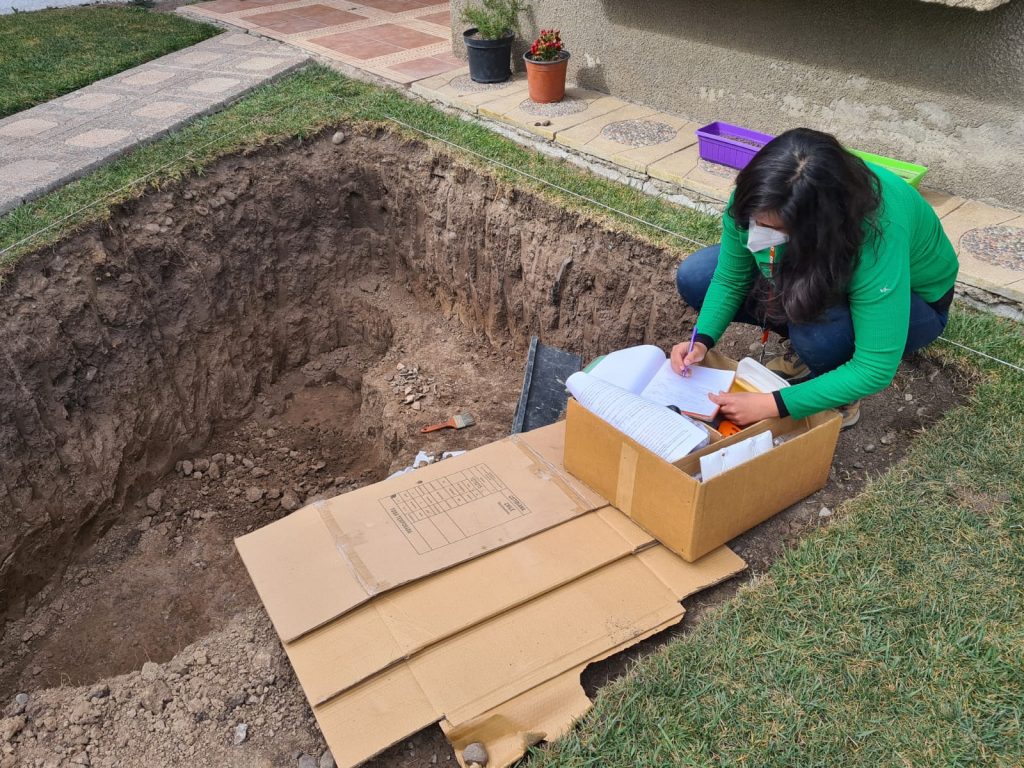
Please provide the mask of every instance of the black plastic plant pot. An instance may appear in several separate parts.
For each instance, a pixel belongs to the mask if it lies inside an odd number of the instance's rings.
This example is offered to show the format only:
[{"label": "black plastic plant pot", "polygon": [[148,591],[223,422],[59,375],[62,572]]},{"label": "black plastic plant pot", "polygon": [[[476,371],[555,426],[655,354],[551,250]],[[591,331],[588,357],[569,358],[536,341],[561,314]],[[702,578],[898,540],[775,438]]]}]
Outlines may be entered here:
[{"label": "black plastic plant pot", "polygon": [[497,83],[507,81],[511,76],[511,53],[514,35],[511,31],[498,40],[485,39],[474,37],[478,31],[475,27],[464,31],[464,39],[467,49],[470,76],[473,81],[481,83]]}]

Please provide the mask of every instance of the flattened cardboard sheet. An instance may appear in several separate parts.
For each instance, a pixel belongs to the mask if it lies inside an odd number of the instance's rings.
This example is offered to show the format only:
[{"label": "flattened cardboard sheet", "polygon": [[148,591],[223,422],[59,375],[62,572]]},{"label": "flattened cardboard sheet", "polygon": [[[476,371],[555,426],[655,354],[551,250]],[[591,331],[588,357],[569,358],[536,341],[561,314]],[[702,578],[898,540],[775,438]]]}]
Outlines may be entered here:
[{"label": "flattened cardboard sheet", "polygon": [[562,424],[558,424],[481,447],[458,457],[305,507],[289,516],[236,540],[236,545],[280,637],[290,641],[360,605],[374,595],[447,568],[542,531],[605,504],[605,499],[566,473],[560,464]]},{"label": "flattened cardboard sheet", "polygon": [[[489,464],[515,457],[500,469],[507,485],[542,511],[550,501],[567,519],[527,537],[381,594],[370,596],[340,551],[320,509],[310,506],[239,541],[239,547],[339,766],[354,766],[438,720],[450,733],[486,732],[494,768],[512,763],[539,732],[553,739],[590,706],[578,685],[581,668],[678,622],[684,613],[678,601],[687,594],[734,575],[746,565],[725,547],[694,563],[687,563],[652,540],[651,536],[592,492],[567,481],[560,465],[564,422],[489,446],[504,446],[499,452],[482,454]],[[438,475],[421,469],[404,478],[400,486],[390,480],[363,490],[362,501],[410,488],[409,480],[433,481]],[[382,525],[363,528],[371,539],[382,529],[394,546],[397,560],[409,553],[388,516],[373,512]],[[478,459],[468,454],[432,468],[462,471]],[[355,510],[362,502],[336,505]]]},{"label": "flattened cardboard sheet", "polygon": [[[377,672],[445,638],[473,626],[652,544],[654,539],[610,507],[583,515],[531,537],[529,547],[509,546],[377,597],[334,621],[289,643],[286,649],[299,678],[310,681],[304,685],[307,695],[313,703],[321,703]],[[618,518],[617,525],[609,524],[608,520]]]}]

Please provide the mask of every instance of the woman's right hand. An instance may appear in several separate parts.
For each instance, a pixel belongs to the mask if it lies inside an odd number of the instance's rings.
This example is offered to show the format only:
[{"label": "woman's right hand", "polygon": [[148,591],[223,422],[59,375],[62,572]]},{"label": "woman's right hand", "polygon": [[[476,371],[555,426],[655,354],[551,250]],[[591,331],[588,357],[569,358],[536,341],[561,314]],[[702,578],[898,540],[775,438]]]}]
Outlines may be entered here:
[{"label": "woman's right hand", "polygon": [[692,351],[690,351],[690,342],[683,342],[673,346],[671,353],[671,366],[673,371],[679,375],[686,375],[682,372],[690,366],[697,364],[703,361],[708,350],[706,346],[700,342],[694,342]]}]

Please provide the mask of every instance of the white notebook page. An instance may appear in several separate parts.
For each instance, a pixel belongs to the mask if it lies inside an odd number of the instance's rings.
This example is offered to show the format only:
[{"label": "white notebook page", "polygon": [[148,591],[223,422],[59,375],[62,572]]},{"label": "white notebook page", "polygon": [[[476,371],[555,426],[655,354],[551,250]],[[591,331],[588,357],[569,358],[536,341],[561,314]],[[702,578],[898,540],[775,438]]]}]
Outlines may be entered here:
[{"label": "white notebook page", "polygon": [[610,384],[584,372],[578,372],[568,378],[567,383],[569,390],[580,404],[646,448],[670,463],[677,461],[697,449],[709,444],[709,436],[704,428],[662,406],[654,404],[617,386]]},{"label": "white notebook page", "polygon": [[658,347],[651,345],[641,345],[615,351],[608,354],[590,371],[590,375],[638,395],[657,372],[666,360],[664,352]]},{"label": "white notebook page", "polygon": [[709,393],[729,392],[735,377],[735,372],[699,366],[690,366],[690,375],[685,377],[675,373],[671,368],[671,362],[667,359],[640,394],[644,398],[660,405],[675,405],[681,410],[710,420],[717,413],[718,407],[707,398]]}]

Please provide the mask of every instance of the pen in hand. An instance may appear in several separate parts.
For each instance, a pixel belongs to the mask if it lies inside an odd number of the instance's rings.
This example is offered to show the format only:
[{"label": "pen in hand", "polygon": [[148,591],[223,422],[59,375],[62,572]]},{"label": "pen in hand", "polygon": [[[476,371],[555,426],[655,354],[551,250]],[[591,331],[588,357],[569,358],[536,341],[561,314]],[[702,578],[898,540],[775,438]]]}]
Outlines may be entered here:
[{"label": "pen in hand", "polygon": [[[694,327],[691,337],[687,354],[687,358],[693,352],[697,331],[696,327]],[[690,369],[688,365],[684,364],[682,368],[681,375],[685,377],[686,376],[690,375]]]}]

